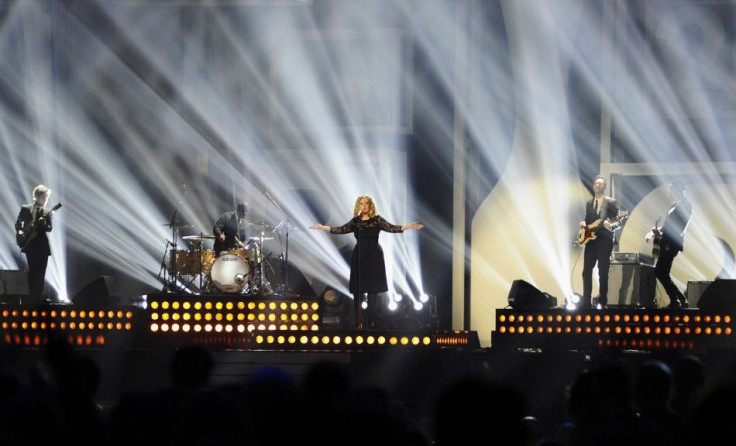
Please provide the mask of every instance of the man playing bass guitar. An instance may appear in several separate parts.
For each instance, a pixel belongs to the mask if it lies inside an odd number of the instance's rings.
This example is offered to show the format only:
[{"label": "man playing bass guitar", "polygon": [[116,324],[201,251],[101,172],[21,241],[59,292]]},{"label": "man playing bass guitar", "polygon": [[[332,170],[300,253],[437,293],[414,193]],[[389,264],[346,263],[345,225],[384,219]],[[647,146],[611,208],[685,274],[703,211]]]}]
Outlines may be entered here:
[{"label": "man playing bass guitar", "polygon": [[645,236],[646,243],[653,241],[654,245],[653,255],[657,256],[657,261],[655,267],[655,275],[664,288],[670,300],[668,308],[673,309],[685,308],[689,306],[686,298],[673,282],[670,273],[674,259],[684,248],[684,236],[691,219],[693,210],[692,205],[685,195],[685,186],[674,181],[669,184],[669,196],[672,202],[664,222],[661,227],[654,226]]},{"label": "man playing bass guitar", "polygon": [[611,254],[614,244],[614,231],[621,227],[621,221],[617,218],[619,214],[619,208],[617,202],[611,197],[604,195],[607,183],[605,178],[601,176],[596,176],[593,182],[593,189],[594,197],[586,202],[585,219],[579,223],[581,233],[597,221],[601,222],[595,231],[595,236],[589,237],[585,242],[584,259],[582,276],[583,280],[583,295],[579,307],[584,308],[591,308],[592,281],[593,270],[597,263],[599,279],[599,293],[598,306],[603,309],[607,304],[608,280]]}]

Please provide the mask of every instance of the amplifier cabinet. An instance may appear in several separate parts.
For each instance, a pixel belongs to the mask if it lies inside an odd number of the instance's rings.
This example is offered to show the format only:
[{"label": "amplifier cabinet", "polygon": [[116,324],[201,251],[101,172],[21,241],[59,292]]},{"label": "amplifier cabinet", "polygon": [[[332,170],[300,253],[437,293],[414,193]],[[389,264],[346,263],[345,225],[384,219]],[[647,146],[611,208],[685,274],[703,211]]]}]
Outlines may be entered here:
[{"label": "amplifier cabinet", "polygon": [[608,306],[615,306],[657,308],[657,304],[655,299],[656,283],[656,279],[653,266],[640,263],[616,263],[612,262],[609,271],[609,279]]},{"label": "amplifier cabinet", "polygon": [[12,270],[0,270],[0,301],[9,302],[16,302],[17,299],[28,296],[28,273],[24,271]]},{"label": "amplifier cabinet", "polygon": [[687,286],[687,290],[686,295],[690,308],[698,308],[698,303],[705,290],[714,282],[712,281],[688,281]]}]

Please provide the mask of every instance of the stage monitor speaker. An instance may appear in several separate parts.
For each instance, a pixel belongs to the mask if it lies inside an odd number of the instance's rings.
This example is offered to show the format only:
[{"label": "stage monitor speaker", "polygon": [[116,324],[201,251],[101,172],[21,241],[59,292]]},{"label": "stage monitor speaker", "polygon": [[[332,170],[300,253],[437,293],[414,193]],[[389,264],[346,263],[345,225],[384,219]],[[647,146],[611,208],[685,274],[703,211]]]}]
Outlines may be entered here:
[{"label": "stage monitor speaker", "polygon": [[638,263],[611,263],[609,270],[609,280],[608,303],[608,307],[623,306],[632,307],[641,306],[647,308],[657,308],[655,299],[656,283],[656,278],[654,272],[654,267]]},{"label": "stage monitor speaker", "polygon": [[702,311],[709,312],[727,312],[731,314],[736,314],[736,280],[730,279],[717,279],[707,287],[699,299],[697,307]]},{"label": "stage monitor speaker", "polygon": [[515,280],[512,284],[508,297],[508,302],[511,307],[515,309],[521,309],[525,310],[536,309],[546,309],[556,307],[556,299],[548,294],[542,292],[532,285],[523,280]]},{"label": "stage monitor speaker", "polygon": [[115,276],[99,276],[80,290],[73,298],[73,303],[78,306],[88,308],[105,308],[119,304],[121,299],[118,280]]},{"label": "stage monitor speaker", "polygon": [[705,291],[714,281],[688,281],[686,295],[690,308],[698,308],[699,301]]},{"label": "stage monitor speaker", "polygon": [[29,292],[28,281],[28,275],[26,271],[10,270],[0,270],[0,301],[7,302],[19,302],[20,298],[27,297]]}]

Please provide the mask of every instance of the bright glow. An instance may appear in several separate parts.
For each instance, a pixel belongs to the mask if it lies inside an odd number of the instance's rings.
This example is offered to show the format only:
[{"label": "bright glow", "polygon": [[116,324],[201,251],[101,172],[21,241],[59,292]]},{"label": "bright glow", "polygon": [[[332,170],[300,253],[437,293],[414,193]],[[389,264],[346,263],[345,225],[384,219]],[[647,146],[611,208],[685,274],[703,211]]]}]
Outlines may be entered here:
[{"label": "bright glow", "polygon": [[[431,269],[434,280],[452,279],[454,328],[463,325],[465,275],[470,276],[470,328],[480,333],[482,346],[490,345],[494,310],[505,307],[510,284],[520,277],[556,297],[581,291],[581,249],[571,245],[593,174],[619,177],[608,189],[632,212],[620,236],[620,251],[645,252],[642,236],[669,204],[662,189],[673,175],[687,180],[696,210],[685,250],[675,261],[675,283],[734,276],[736,230],[722,211],[736,209],[734,58],[733,2],[489,1],[412,0],[331,2],[316,9],[311,2],[77,1],[40,0],[11,2],[0,27],[0,142],[3,227],[11,228],[19,204],[29,201],[32,188],[41,181],[52,188],[51,203],[65,203],[55,217],[48,280],[62,301],[90,281],[79,272],[112,271],[147,291],[167,280],[170,251],[194,248],[183,236],[211,232],[214,219],[244,197],[250,204],[249,220],[269,225],[262,252],[275,266],[289,239],[289,262],[306,276],[346,294],[353,238],[306,229],[315,222],[338,226],[350,220],[355,196],[369,192],[376,200],[381,214],[396,225],[422,219],[426,230],[381,235],[390,290],[410,296],[425,291],[422,272]],[[7,230],[0,253],[2,268],[21,269],[25,263]],[[441,191],[454,202],[437,212],[437,202],[426,199]],[[436,249],[436,259],[420,255],[419,239]],[[192,294],[192,282],[176,279],[173,288]],[[433,183],[415,186],[411,179],[429,176]]]},{"label": "bright glow", "polygon": [[[275,267],[278,254],[284,251],[287,233],[271,229],[288,218],[291,224],[290,264],[347,294],[348,265],[339,250],[353,243],[351,236],[331,236],[305,229],[316,221],[336,226],[349,220],[355,196],[368,192],[376,198],[380,213],[392,223],[403,224],[417,218],[413,191],[407,186],[408,168],[404,134],[411,131],[411,38],[402,27],[386,23],[387,17],[401,13],[402,4],[389,13],[371,2],[336,9],[317,21],[308,2],[274,2],[277,14],[266,4],[202,2],[61,2],[43,0],[18,3],[3,19],[0,40],[4,56],[0,66],[3,91],[9,92],[0,106],[0,145],[3,149],[2,206],[16,210],[40,181],[52,187],[51,201],[65,204],[55,217],[49,280],[60,299],[67,300],[67,269],[80,267],[73,262],[94,262],[148,289],[159,289],[168,278],[170,241],[179,249],[193,248],[182,236],[210,232],[217,216],[243,198],[250,203],[250,220],[268,223],[263,250]],[[410,283],[422,285],[418,239],[415,233],[382,235],[390,287],[408,291]],[[24,261],[14,248],[12,236],[6,235],[0,263],[20,269]],[[193,292],[187,280],[173,284],[180,291]],[[14,212],[4,213],[4,227],[12,227]],[[177,231],[166,225],[172,222],[185,226]]]}]

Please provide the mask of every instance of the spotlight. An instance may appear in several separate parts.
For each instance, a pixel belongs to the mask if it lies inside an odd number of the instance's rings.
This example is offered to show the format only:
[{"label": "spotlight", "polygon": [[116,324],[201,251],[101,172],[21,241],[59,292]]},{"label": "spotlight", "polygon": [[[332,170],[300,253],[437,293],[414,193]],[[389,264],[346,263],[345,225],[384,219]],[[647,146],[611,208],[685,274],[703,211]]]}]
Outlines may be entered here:
[{"label": "spotlight", "polygon": [[401,303],[403,298],[403,296],[402,295],[397,293],[393,293],[390,297],[387,307],[391,312],[395,312],[399,307],[399,303]]},{"label": "spotlight", "polygon": [[572,295],[566,298],[566,302],[565,307],[566,310],[573,311],[577,309],[582,299],[582,296],[576,293],[573,293]]},{"label": "spotlight", "polygon": [[322,327],[325,329],[350,329],[351,299],[333,288],[328,286],[323,292],[320,297],[320,310],[322,314]]}]

